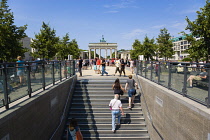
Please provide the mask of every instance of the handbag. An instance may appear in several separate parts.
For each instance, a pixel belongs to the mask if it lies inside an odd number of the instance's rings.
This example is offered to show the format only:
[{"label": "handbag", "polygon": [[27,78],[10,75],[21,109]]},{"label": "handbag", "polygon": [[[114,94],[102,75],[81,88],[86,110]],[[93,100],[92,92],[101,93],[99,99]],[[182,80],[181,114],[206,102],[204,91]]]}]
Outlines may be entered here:
[{"label": "handbag", "polygon": [[121,88],[120,91],[120,95],[124,95],[124,92]]},{"label": "handbag", "polygon": [[79,129],[76,133],[76,140],[83,140],[83,136],[80,130]]}]

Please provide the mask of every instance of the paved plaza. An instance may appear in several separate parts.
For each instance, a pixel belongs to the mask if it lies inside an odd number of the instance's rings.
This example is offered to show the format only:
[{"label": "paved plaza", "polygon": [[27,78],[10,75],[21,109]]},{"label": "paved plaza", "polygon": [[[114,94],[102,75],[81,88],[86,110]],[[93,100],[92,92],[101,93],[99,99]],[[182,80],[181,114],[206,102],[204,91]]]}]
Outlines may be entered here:
[{"label": "paved plaza", "polygon": [[[117,73],[114,77],[116,67],[112,66],[106,66],[106,72],[108,72],[108,77],[105,73],[102,77],[101,74],[94,73],[96,72],[92,69],[90,68],[92,67],[88,67],[87,70],[82,70],[82,75],[84,76],[80,77],[79,76],[79,72],[76,72],[76,74],[78,77],[78,79],[86,79],[99,78],[103,79],[104,77],[104,79],[111,78],[115,78],[113,77],[119,78],[120,76],[118,72]],[[126,78],[127,77],[129,77],[127,76],[132,74],[130,70],[130,67],[125,67]],[[121,77],[124,77],[124,73],[122,73]]]}]

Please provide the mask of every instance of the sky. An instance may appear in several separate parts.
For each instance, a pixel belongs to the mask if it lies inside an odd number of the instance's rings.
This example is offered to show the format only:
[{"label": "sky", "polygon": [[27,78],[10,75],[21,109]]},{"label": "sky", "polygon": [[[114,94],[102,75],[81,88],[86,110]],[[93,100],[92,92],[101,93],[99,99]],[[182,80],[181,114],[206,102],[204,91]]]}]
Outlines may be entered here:
[{"label": "sky", "polygon": [[160,33],[160,29],[166,28],[170,34],[172,36],[176,37],[181,36],[180,32],[185,30],[187,23],[185,19],[187,17],[193,22],[197,17],[196,11],[199,11],[205,4],[205,0],[8,0],[8,5],[14,15],[14,24],[18,26],[28,25],[27,27],[26,34],[33,39],[40,31],[43,22],[47,23],[51,28],[56,30],[56,35],[62,38],[68,32],[71,40],[76,39],[80,49],[88,50],[88,43],[99,43],[103,35],[105,40],[109,43],[118,43],[118,50],[123,49],[128,50],[132,48],[132,45],[136,39],[142,42],[147,35],[150,39],[154,38],[156,39]]}]

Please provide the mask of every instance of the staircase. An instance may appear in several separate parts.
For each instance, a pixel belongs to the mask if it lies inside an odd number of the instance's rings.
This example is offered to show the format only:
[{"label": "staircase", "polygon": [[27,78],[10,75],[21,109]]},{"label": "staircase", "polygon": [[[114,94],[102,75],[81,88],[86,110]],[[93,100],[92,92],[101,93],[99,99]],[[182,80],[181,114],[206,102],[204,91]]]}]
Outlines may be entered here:
[{"label": "staircase", "polygon": [[[85,140],[129,140],[127,139],[134,140],[149,140],[150,138],[146,126],[144,116],[142,113],[141,105],[138,98],[135,99],[135,107],[131,109],[127,109],[128,103],[127,93],[123,94],[125,95],[121,97],[121,102],[122,102],[125,115],[121,117],[121,123],[120,128],[116,128],[116,133],[111,132],[111,112],[109,109],[109,104],[110,100],[114,98],[113,89],[112,91],[112,86],[116,77],[109,79],[82,79],[77,81],[72,101],[71,107],[70,107],[68,119],[75,118],[78,120],[79,126],[83,135],[84,139]],[[120,82],[124,88],[127,78],[120,78]],[[70,124],[66,124],[66,128],[67,126]]]}]

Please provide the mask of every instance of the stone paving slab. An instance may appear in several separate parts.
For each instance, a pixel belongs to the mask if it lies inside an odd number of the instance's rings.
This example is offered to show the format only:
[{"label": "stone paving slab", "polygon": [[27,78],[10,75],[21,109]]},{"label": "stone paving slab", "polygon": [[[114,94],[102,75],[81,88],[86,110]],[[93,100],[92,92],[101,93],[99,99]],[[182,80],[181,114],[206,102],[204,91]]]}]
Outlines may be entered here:
[{"label": "stone paving slab", "polygon": [[[77,77],[78,75],[78,80],[83,79],[94,79],[98,78],[105,79],[110,79],[108,78],[112,79],[116,77],[117,78],[123,79],[122,78],[124,77],[124,73],[123,72],[121,78],[118,71],[117,73],[114,77],[116,67],[110,66],[106,66],[106,71],[108,72],[108,76],[107,77],[105,73],[102,77],[101,74],[99,74],[95,73],[95,71],[89,67],[88,68],[87,70],[82,70],[82,77],[79,77],[79,72],[76,72]],[[125,70],[126,75],[125,78],[127,77],[128,79],[128,75],[132,75],[132,74],[129,67],[126,67]]]}]

